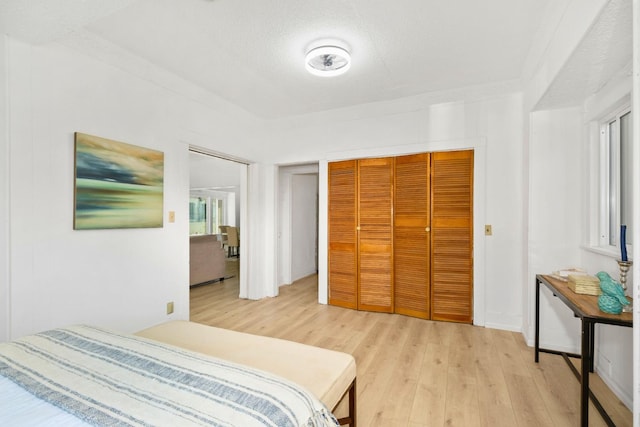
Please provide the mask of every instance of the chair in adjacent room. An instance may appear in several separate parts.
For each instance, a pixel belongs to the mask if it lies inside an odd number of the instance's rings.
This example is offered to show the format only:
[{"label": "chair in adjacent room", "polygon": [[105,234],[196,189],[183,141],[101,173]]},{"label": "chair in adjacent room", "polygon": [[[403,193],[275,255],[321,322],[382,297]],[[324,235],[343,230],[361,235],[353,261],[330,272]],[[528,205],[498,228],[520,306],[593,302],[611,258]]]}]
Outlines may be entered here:
[{"label": "chair in adjacent room", "polygon": [[220,241],[223,248],[224,249],[228,251],[228,231],[227,231],[229,227],[228,225],[221,225],[219,226],[220,236]]},{"label": "chair in adjacent room", "polygon": [[234,256],[239,256],[239,236],[237,227],[227,226],[227,239],[228,255],[229,257]]}]

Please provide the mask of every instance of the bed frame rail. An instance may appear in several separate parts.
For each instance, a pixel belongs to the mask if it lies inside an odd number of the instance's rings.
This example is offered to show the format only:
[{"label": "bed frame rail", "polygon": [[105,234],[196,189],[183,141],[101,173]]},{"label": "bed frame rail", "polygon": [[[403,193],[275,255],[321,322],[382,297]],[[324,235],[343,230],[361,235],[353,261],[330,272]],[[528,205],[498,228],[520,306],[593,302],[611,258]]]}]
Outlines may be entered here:
[{"label": "bed frame rail", "polygon": [[349,404],[348,402],[348,416],[338,419],[339,425],[348,425],[351,427],[356,427],[356,416],[357,412],[356,403],[356,380],[355,377],[349,389],[345,393],[340,401],[336,407],[339,405],[348,393]]}]

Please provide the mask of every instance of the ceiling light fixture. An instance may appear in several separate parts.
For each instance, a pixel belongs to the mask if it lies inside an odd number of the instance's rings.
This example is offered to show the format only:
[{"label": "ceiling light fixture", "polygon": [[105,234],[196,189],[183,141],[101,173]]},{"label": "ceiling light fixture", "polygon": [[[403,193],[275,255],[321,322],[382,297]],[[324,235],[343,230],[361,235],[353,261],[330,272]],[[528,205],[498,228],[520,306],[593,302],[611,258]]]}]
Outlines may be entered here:
[{"label": "ceiling light fixture", "polygon": [[327,76],[325,77],[336,76],[344,73],[351,67],[351,58],[349,52],[343,48],[335,46],[322,46],[313,49],[308,52],[305,58],[305,68],[312,74],[318,76]]}]

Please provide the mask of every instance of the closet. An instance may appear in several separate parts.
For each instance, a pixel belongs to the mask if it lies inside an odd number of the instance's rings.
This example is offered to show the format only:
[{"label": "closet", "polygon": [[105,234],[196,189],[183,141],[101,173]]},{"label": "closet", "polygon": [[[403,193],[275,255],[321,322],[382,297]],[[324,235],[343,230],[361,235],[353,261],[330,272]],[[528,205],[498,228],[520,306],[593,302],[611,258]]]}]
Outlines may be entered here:
[{"label": "closet", "polygon": [[473,229],[473,151],[452,151],[370,159],[349,160],[328,163],[328,254],[329,304],[360,310],[396,313],[427,319],[472,323],[473,273],[472,244]]}]

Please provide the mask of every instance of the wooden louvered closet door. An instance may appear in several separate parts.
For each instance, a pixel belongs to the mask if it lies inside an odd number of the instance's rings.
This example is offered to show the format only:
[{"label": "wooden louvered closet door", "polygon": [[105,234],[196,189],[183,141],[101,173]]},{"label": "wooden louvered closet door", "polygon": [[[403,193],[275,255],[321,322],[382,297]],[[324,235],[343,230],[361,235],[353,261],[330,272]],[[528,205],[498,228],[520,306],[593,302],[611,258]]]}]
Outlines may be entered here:
[{"label": "wooden louvered closet door", "polygon": [[472,323],[473,278],[473,151],[458,151],[432,153],[432,191],[431,195],[432,217],[432,242],[431,319],[436,320],[443,320]]},{"label": "wooden louvered closet door", "polygon": [[395,167],[394,252],[394,304],[396,313],[427,319],[430,319],[430,231],[430,153],[423,153],[414,155],[395,157]]},{"label": "wooden louvered closet door", "polygon": [[328,164],[328,232],[329,236],[328,255],[328,277],[329,287],[328,292],[329,304],[348,308],[357,309],[357,230],[357,160],[341,161]]},{"label": "wooden louvered closet door", "polygon": [[371,311],[393,312],[428,319],[471,323],[473,318],[473,151],[428,153],[392,158],[366,159],[329,163],[329,304]]},{"label": "wooden louvered closet door", "polygon": [[393,296],[392,292],[393,276],[393,232],[392,227],[394,158],[382,158],[378,159],[359,159],[358,177],[359,248],[359,270],[358,309],[370,311],[393,312]]}]

